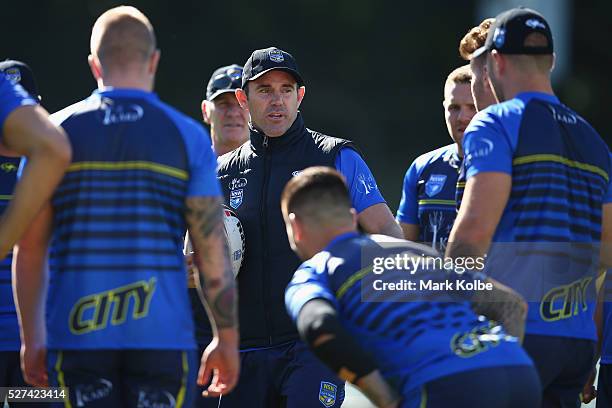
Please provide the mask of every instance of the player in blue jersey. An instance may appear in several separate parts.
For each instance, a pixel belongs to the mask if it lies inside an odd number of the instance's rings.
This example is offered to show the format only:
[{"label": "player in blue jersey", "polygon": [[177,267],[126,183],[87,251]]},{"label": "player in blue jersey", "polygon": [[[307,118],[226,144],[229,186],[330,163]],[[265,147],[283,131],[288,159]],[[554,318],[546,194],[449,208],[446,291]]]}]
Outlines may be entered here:
[{"label": "player in blue jersey", "polygon": [[[0,262],[0,387],[21,387],[27,385],[21,372],[19,352],[21,344],[17,316],[12,292],[11,275],[12,252]],[[11,83],[21,85],[34,100],[41,100],[33,73],[29,66],[23,62],[12,60],[0,61],[0,70]],[[0,155],[0,214],[4,211],[10,200],[17,180],[17,172],[21,158]],[[29,406],[40,406],[39,404],[29,403],[23,403],[19,405],[25,408]],[[8,152],[2,152],[6,154],[12,154]]]},{"label": "player in blue jersey", "polygon": [[593,320],[595,301],[595,276],[599,267],[597,254],[602,232],[608,236],[612,223],[602,211],[602,204],[610,193],[612,160],[608,148],[593,128],[577,114],[559,102],[552,89],[549,75],[554,63],[552,35],[548,24],[541,14],[529,9],[517,8],[498,15],[488,33],[485,46],[474,53],[474,59],[484,55],[489,79],[499,104],[488,107],[474,117],[463,138],[467,181],[464,198],[446,251],[449,257],[481,256],[488,251],[487,272],[517,290],[530,302],[524,346],[536,364],[542,382],[544,406],[579,406],[578,395],[592,368],[596,335]]},{"label": "player in blue jersey", "polygon": [[37,105],[37,101],[26,92],[21,85],[12,84],[4,73],[0,73],[0,155],[26,156],[31,164],[15,187],[12,199],[6,208],[0,220],[0,258],[4,258],[48,199],[59,182],[70,160],[70,146],[64,132],[49,121],[47,112],[41,107]]},{"label": "player in blue jersey", "polygon": [[[475,309],[503,323],[509,333],[521,334],[525,311],[523,302],[517,294],[492,282],[489,290],[466,293],[458,288],[438,291],[419,287],[421,282],[457,282],[463,279],[476,280],[466,272],[463,276],[434,266],[416,268],[408,272],[400,266],[380,266],[400,255],[418,258],[435,257],[435,252],[423,246],[389,237],[361,235],[357,232],[355,217],[342,176],[331,168],[314,167],[306,170],[288,183],[283,193],[281,204],[288,235],[293,249],[305,261],[295,273],[285,295],[286,306],[302,337],[316,355],[342,377],[356,384],[378,407],[538,407],[540,390],[537,372],[514,336],[508,335],[502,326],[477,315]],[[382,285],[411,281],[415,288],[404,292],[393,289],[385,291]]]},{"label": "player in blue jersey", "polygon": [[443,104],[447,129],[454,143],[419,156],[411,165],[405,175],[401,200],[396,217],[404,233],[404,239],[423,242],[443,252],[456,215],[456,203],[455,199],[457,178],[463,153],[461,143],[464,131],[475,113],[475,108],[470,89],[471,75],[469,66],[463,66],[454,70],[448,75],[444,87],[444,99]]},{"label": "player in blue jersey", "polygon": [[[214,373],[207,392],[216,396],[231,391],[239,374],[235,285],[223,236],[221,198],[215,171],[216,161],[208,135],[199,124],[160,101],[152,91],[159,57],[153,29],[148,19],[135,8],[122,6],[105,11],[97,20],[92,31],[89,64],[99,87],[90,97],[55,114],[52,118],[65,128],[73,147],[73,161],[49,204],[43,209],[20,243],[16,263],[16,290],[24,342],[22,362],[27,380],[32,384],[69,387],[70,404],[83,407],[190,406],[193,401],[198,363],[182,248],[184,230],[188,228],[195,252],[195,262],[202,274],[198,279],[214,325],[213,340],[203,355],[198,380],[204,382]],[[45,257],[50,239],[54,256],[51,291],[46,295]],[[43,305],[48,295],[47,310]]]}]

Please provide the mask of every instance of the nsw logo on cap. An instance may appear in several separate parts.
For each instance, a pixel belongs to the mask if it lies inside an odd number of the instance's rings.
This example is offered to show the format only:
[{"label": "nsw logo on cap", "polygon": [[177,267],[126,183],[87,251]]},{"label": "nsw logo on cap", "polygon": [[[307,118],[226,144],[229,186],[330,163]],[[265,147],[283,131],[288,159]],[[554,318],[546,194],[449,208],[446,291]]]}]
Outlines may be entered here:
[{"label": "nsw logo on cap", "polygon": [[19,69],[17,68],[8,68],[10,69],[6,69],[5,74],[6,78],[14,85],[20,83],[21,79],[21,73]]},{"label": "nsw logo on cap", "polygon": [[533,29],[541,29],[545,30],[546,29],[546,25],[541,21],[537,19],[533,18],[532,19],[528,19],[525,23],[525,25]]},{"label": "nsw logo on cap", "polygon": [[494,33],[493,41],[495,45],[497,48],[501,48],[503,45],[505,41],[505,36],[506,30],[503,28],[496,28],[495,32]]},{"label": "nsw logo on cap", "polygon": [[279,63],[284,61],[284,57],[282,51],[277,49],[272,49],[274,50],[269,51],[269,59],[274,62]]}]

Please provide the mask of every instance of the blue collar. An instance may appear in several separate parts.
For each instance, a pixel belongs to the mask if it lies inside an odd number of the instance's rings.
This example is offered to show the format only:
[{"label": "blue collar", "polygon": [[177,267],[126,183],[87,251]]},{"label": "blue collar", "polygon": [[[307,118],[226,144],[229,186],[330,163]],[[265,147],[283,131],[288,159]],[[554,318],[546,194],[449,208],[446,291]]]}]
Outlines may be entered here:
[{"label": "blue collar", "polygon": [[139,89],[127,88],[122,88],[104,87],[106,88],[94,90],[93,95],[103,96],[110,97],[121,97],[136,98],[153,99],[157,100],[158,98],[157,94]]},{"label": "blue collar", "polygon": [[323,250],[324,251],[329,251],[330,248],[336,244],[342,241],[350,239],[356,237],[360,235],[357,231],[353,231],[345,233],[344,233],[337,236],[329,242]]},{"label": "blue collar", "polygon": [[514,97],[521,100],[525,103],[529,102],[532,99],[538,99],[557,104],[561,104],[557,96],[540,92],[521,92]]}]

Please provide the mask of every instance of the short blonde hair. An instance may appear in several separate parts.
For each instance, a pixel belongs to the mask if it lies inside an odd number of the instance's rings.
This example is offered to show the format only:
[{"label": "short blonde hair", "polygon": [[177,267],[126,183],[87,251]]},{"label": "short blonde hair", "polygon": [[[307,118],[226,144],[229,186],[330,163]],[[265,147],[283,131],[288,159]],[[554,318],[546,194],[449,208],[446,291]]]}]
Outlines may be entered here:
[{"label": "short blonde hair", "polygon": [[453,70],[448,76],[445,82],[444,89],[445,94],[448,87],[454,84],[470,84],[472,77],[472,72],[470,68],[469,64],[458,67]]},{"label": "short blonde hair", "polygon": [[465,35],[460,42],[459,47],[459,52],[462,58],[469,61],[476,50],[484,46],[489,30],[495,19],[493,18],[487,18],[481,22],[478,26],[472,28]]},{"label": "short blonde hair", "polygon": [[156,40],[153,28],[147,17],[139,10],[131,6],[120,6],[108,10],[99,17],[93,26],[90,43],[91,54],[98,58],[103,67],[109,68],[114,67],[124,67],[136,62],[145,62],[156,49]]}]

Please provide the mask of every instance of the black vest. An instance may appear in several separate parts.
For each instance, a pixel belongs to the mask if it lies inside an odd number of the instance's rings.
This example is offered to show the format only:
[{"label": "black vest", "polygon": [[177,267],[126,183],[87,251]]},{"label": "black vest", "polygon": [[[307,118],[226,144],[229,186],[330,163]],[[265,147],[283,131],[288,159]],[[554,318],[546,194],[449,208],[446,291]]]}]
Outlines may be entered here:
[{"label": "black vest", "polygon": [[246,240],[246,254],[238,277],[239,297],[239,316],[241,348],[261,347],[279,344],[297,339],[298,334],[285,309],[284,300],[285,289],[297,268],[301,263],[290,247],[280,208],[280,197],[285,184],[302,170],[311,166],[323,166],[335,167],[335,160],[340,148],[349,147],[356,149],[350,141],[327,136],[306,128],[300,114],[285,134],[279,137],[268,137],[255,129],[251,130],[250,140],[237,149],[218,158],[218,175],[223,192],[225,203],[235,211],[243,226]]}]

